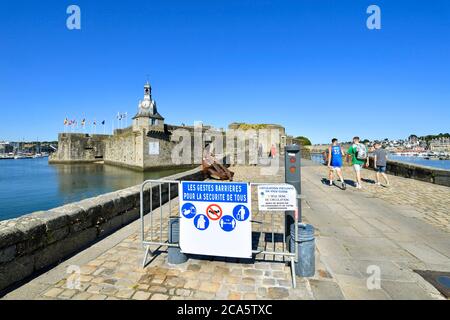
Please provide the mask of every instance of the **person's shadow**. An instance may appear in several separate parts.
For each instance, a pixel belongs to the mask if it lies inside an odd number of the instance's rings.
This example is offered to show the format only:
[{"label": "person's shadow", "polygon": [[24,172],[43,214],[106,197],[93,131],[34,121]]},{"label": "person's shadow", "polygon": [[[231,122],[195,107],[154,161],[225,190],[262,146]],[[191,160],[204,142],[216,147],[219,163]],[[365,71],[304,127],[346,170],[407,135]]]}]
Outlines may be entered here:
[{"label": "person's shadow", "polygon": [[[355,187],[356,187],[356,182],[352,180],[344,179],[345,184],[348,185]],[[327,185],[328,187],[329,183],[329,179],[325,178],[322,178],[321,180],[322,184]]]},{"label": "person's shadow", "polygon": [[374,184],[377,182],[371,179],[369,179],[361,178],[361,180],[367,183]]},{"label": "person's shadow", "polygon": [[353,186],[351,187],[356,187],[356,182],[352,180],[344,179],[344,182],[348,185]]}]

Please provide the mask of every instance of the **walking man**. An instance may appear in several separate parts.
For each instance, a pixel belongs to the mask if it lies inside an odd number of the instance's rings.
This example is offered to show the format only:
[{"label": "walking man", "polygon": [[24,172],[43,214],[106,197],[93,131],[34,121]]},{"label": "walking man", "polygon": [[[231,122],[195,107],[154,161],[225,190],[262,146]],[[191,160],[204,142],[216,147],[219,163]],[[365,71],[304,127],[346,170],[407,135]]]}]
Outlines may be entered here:
[{"label": "walking man", "polygon": [[387,151],[380,146],[382,145],[378,142],[375,143],[374,160],[374,168],[376,172],[376,184],[381,187],[380,178],[380,174],[382,175],[385,181],[387,187],[390,184],[387,175],[385,174],[386,170],[387,160]]},{"label": "walking man", "polygon": [[356,175],[356,189],[362,189],[361,178],[361,170],[364,165],[369,166],[368,149],[364,144],[360,143],[359,137],[355,136],[353,139],[353,143],[350,147],[347,152],[348,157],[351,157],[352,164]]},{"label": "walking man", "polygon": [[343,176],[342,172],[343,156],[345,153],[342,147],[338,143],[338,139],[333,138],[331,144],[328,149],[328,157],[329,179],[329,183],[331,187],[333,184],[333,174],[335,170],[342,183],[342,188],[346,190],[346,187]]}]

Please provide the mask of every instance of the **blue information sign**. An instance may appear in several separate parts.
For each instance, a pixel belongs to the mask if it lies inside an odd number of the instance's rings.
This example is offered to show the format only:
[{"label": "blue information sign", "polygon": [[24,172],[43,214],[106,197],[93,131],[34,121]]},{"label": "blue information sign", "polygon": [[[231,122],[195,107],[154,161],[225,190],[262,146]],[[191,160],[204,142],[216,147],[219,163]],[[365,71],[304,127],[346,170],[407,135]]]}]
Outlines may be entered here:
[{"label": "blue information sign", "polygon": [[183,182],[182,187],[183,195],[183,201],[194,201],[209,202],[216,203],[214,202],[237,203],[248,203],[248,185],[244,183],[214,183],[192,182]]},{"label": "blue information sign", "polygon": [[207,229],[209,226],[209,220],[206,215],[200,214],[194,218],[194,225],[197,229],[202,231]]},{"label": "blue information sign", "polygon": [[236,227],[236,221],[232,216],[228,215],[225,216],[224,216],[220,219],[220,223],[219,224],[223,231],[229,232],[233,231]]},{"label": "blue information sign", "polygon": [[182,212],[183,216],[189,219],[193,218],[196,214],[197,213],[196,208],[192,203],[186,203],[182,206],[181,210],[181,214]]},{"label": "blue information sign", "polygon": [[236,220],[240,221],[244,221],[248,219],[250,215],[250,212],[248,208],[244,205],[237,205],[239,206],[235,206],[233,210],[233,216]]}]

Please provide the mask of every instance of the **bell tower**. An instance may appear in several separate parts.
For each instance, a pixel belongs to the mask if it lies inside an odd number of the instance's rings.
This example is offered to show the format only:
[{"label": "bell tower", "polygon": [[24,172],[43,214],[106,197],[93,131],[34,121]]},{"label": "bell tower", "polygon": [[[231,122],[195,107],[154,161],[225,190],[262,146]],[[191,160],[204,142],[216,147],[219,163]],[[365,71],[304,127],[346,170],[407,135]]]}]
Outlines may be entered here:
[{"label": "bell tower", "polygon": [[133,131],[140,131],[141,129],[145,129],[149,130],[152,129],[160,130],[164,128],[164,119],[158,112],[156,106],[156,102],[152,98],[152,89],[148,80],[144,86],[144,96],[143,100],[140,100],[138,104],[138,112],[133,119]]},{"label": "bell tower", "polygon": [[151,102],[152,100],[151,92],[152,90],[150,83],[149,84],[148,80],[144,86],[144,101],[148,101]]}]

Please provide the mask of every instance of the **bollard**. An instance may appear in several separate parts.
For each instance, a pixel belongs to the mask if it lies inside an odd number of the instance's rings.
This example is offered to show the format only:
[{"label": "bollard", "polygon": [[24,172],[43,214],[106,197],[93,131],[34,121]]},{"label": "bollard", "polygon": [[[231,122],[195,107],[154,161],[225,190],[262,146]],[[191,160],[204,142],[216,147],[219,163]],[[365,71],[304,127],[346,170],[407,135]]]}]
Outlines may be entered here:
[{"label": "bollard", "polygon": [[[186,262],[188,259],[187,255],[181,252],[181,249],[177,247],[168,247],[168,263],[171,264],[180,264]],[[179,243],[179,218],[170,218],[169,221],[169,243],[173,244],[175,243]]]},{"label": "bollard", "polygon": [[295,269],[296,275],[303,277],[310,277],[314,276],[315,272],[315,246],[314,227],[309,224],[299,224],[298,231],[298,242],[295,242],[295,225],[291,225],[290,236],[290,246],[291,252],[295,252],[295,245],[299,246],[298,247],[298,260],[295,265]]}]

